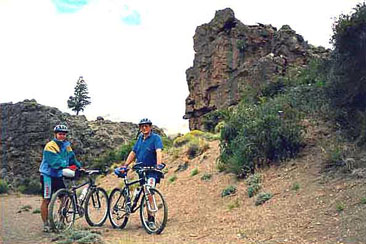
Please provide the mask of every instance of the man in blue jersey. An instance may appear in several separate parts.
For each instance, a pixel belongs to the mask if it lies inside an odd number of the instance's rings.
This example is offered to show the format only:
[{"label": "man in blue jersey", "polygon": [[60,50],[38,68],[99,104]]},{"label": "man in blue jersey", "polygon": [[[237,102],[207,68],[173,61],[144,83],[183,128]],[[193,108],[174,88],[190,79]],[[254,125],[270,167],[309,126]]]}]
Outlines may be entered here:
[{"label": "man in blue jersey", "polygon": [[[162,141],[160,136],[152,131],[152,122],[146,118],[142,118],[139,123],[139,128],[141,133],[137,140],[124,165],[126,167],[136,159],[136,162],[142,163],[142,166],[153,166],[162,167],[162,152],[163,146]],[[149,186],[155,187],[156,183],[159,183],[160,178],[153,172],[147,174],[148,182]],[[154,225],[154,216],[149,214],[149,221],[152,227]]]},{"label": "man in blue jersey", "polygon": [[47,143],[43,151],[43,158],[39,170],[41,174],[40,179],[42,186],[43,196],[43,200],[41,204],[41,217],[43,221],[44,225],[44,231],[49,233],[50,229],[48,221],[48,207],[52,194],[58,190],[65,187],[62,176],[62,169],[71,166],[75,169],[81,167],[81,163],[77,161],[74,152],[72,151],[71,144],[66,139],[66,137],[68,130],[67,126],[63,125],[58,125],[54,127],[54,139]]}]

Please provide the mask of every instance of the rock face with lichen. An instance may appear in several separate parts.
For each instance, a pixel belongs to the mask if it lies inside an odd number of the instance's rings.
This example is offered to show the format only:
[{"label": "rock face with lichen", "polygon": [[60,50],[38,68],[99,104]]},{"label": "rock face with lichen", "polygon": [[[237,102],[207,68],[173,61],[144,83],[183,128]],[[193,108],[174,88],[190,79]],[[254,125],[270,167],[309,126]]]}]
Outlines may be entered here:
[{"label": "rock face with lichen", "polygon": [[[41,162],[43,149],[46,143],[53,138],[53,130],[54,126],[60,123],[67,124],[69,128],[68,139],[72,142],[72,147],[79,161],[83,162],[83,166],[87,166],[94,162],[94,160],[109,151],[117,148],[129,141],[136,138],[138,131],[138,125],[127,122],[114,122],[102,119],[98,119],[95,121],[88,121],[85,116],[70,115],[62,112],[56,108],[46,106],[39,104],[34,100],[27,100],[17,103],[0,103],[0,179],[4,179],[14,187],[27,184],[30,178],[39,178],[38,170]],[[155,131],[160,134],[164,134],[159,128],[154,127]]]},{"label": "rock face with lichen", "polygon": [[202,129],[202,116],[212,111],[238,104],[241,98],[241,94],[247,85],[255,86],[261,83],[269,82],[273,76],[285,74],[287,67],[293,65],[306,65],[310,59],[325,55],[330,51],[320,47],[316,48],[309,44],[298,34],[287,25],[283,26],[278,30],[270,25],[245,25],[235,18],[234,12],[228,8],[216,12],[214,19],[209,23],[197,27],[194,37],[194,45],[195,55],[193,66],[186,71],[186,75],[189,91],[189,95],[186,100],[186,110],[184,118],[189,120],[189,129]]}]

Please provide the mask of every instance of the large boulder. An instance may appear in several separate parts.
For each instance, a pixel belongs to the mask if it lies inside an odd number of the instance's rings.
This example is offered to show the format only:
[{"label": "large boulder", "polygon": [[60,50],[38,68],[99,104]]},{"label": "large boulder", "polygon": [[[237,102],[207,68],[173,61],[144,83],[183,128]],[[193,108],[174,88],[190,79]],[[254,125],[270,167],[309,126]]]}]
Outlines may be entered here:
[{"label": "large boulder", "polygon": [[318,48],[308,44],[302,36],[298,34],[287,25],[283,26],[278,30],[270,25],[245,25],[235,18],[233,10],[227,9],[216,11],[214,19],[210,22],[197,27],[194,37],[194,46],[195,56],[193,64],[186,72],[189,94],[186,100],[186,110],[184,118],[189,120],[189,129],[204,129],[202,123],[202,116],[209,112],[238,104],[242,96],[243,91],[247,85],[254,85],[269,81],[275,75],[284,75],[289,65],[306,65],[311,58],[326,55],[330,51],[323,48]]},{"label": "large boulder", "polygon": [[[14,186],[26,184],[30,178],[35,178],[39,176],[38,171],[42,156],[43,149],[46,143],[53,138],[53,129],[56,124],[63,123],[67,124],[70,130],[68,137],[77,156],[78,160],[82,161],[85,167],[93,163],[95,159],[107,152],[117,148],[129,141],[136,138],[138,131],[138,125],[127,122],[114,122],[107,120],[88,121],[85,116],[77,116],[62,112],[56,108],[46,106],[39,104],[34,100],[24,100],[23,102],[15,103],[6,103],[0,104],[0,110],[1,114],[0,121],[0,179],[4,179]],[[163,131],[156,127],[153,128],[160,134],[164,135]]]}]

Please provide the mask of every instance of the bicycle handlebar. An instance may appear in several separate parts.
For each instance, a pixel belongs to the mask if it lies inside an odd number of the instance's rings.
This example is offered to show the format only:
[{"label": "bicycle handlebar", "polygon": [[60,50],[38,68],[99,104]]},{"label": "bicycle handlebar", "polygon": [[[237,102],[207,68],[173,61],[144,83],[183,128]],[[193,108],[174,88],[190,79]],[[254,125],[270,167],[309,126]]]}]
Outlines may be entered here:
[{"label": "bicycle handlebar", "polygon": [[165,168],[166,165],[164,163],[160,164],[163,166],[158,168],[155,164],[155,166],[142,166],[143,163],[141,162],[138,163],[137,163],[131,168],[136,171],[141,170],[155,170],[160,171]]}]

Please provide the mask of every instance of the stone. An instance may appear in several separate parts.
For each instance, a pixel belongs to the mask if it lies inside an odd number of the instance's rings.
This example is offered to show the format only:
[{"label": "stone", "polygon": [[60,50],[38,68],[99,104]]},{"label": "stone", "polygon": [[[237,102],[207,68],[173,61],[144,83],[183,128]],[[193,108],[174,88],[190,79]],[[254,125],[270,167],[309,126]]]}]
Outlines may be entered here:
[{"label": "stone", "polygon": [[276,75],[285,75],[288,66],[295,65],[306,65],[312,57],[326,57],[331,51],[321,47],[315,47],[307,43],[302,36],[298,34],[287,25],[282,26],[278,31],[274,26],[261,24],[255,25],[245,25],[236,18],[232,9],[228,8],[216,11],[215,16],[210,22],[197,27],[193,38],[195,55],[192,67],[186,69],[186,77],[189,93],[186,99],[186,107],[184,119],[189,119],[189,130],[199,129],[204,130],[202,119],[205,114],[220,109],[224,109],[238,104],[247,85],[255,87],[262,83],[269,82]]},{"label": "stone", "polygon": [[[71,115],[67,113],[63,113],[56,108],[42,105],[38,103],[33,99],[17,103],[0,103],[0,174],[1,178],[6,180],[15,187],[23,183],[24,179],[28,179],[39,178],[39,168],[42,158],[43,149],[46,143],[53,138],[53,129],[56,124],[63,123],[67,124],[70,130],[68,134],[68,139],[71,143],[78,160],[84,163],[84,167],[93,162],[99,156],[108,151],[116,149],[126,142],[136,138],[138,130],[138,125],[130,122],[113,122],[106,120],[88,121],[84,115]],[[155,126],[153,130],[161,135],[165,135],[162,130]]]}]

